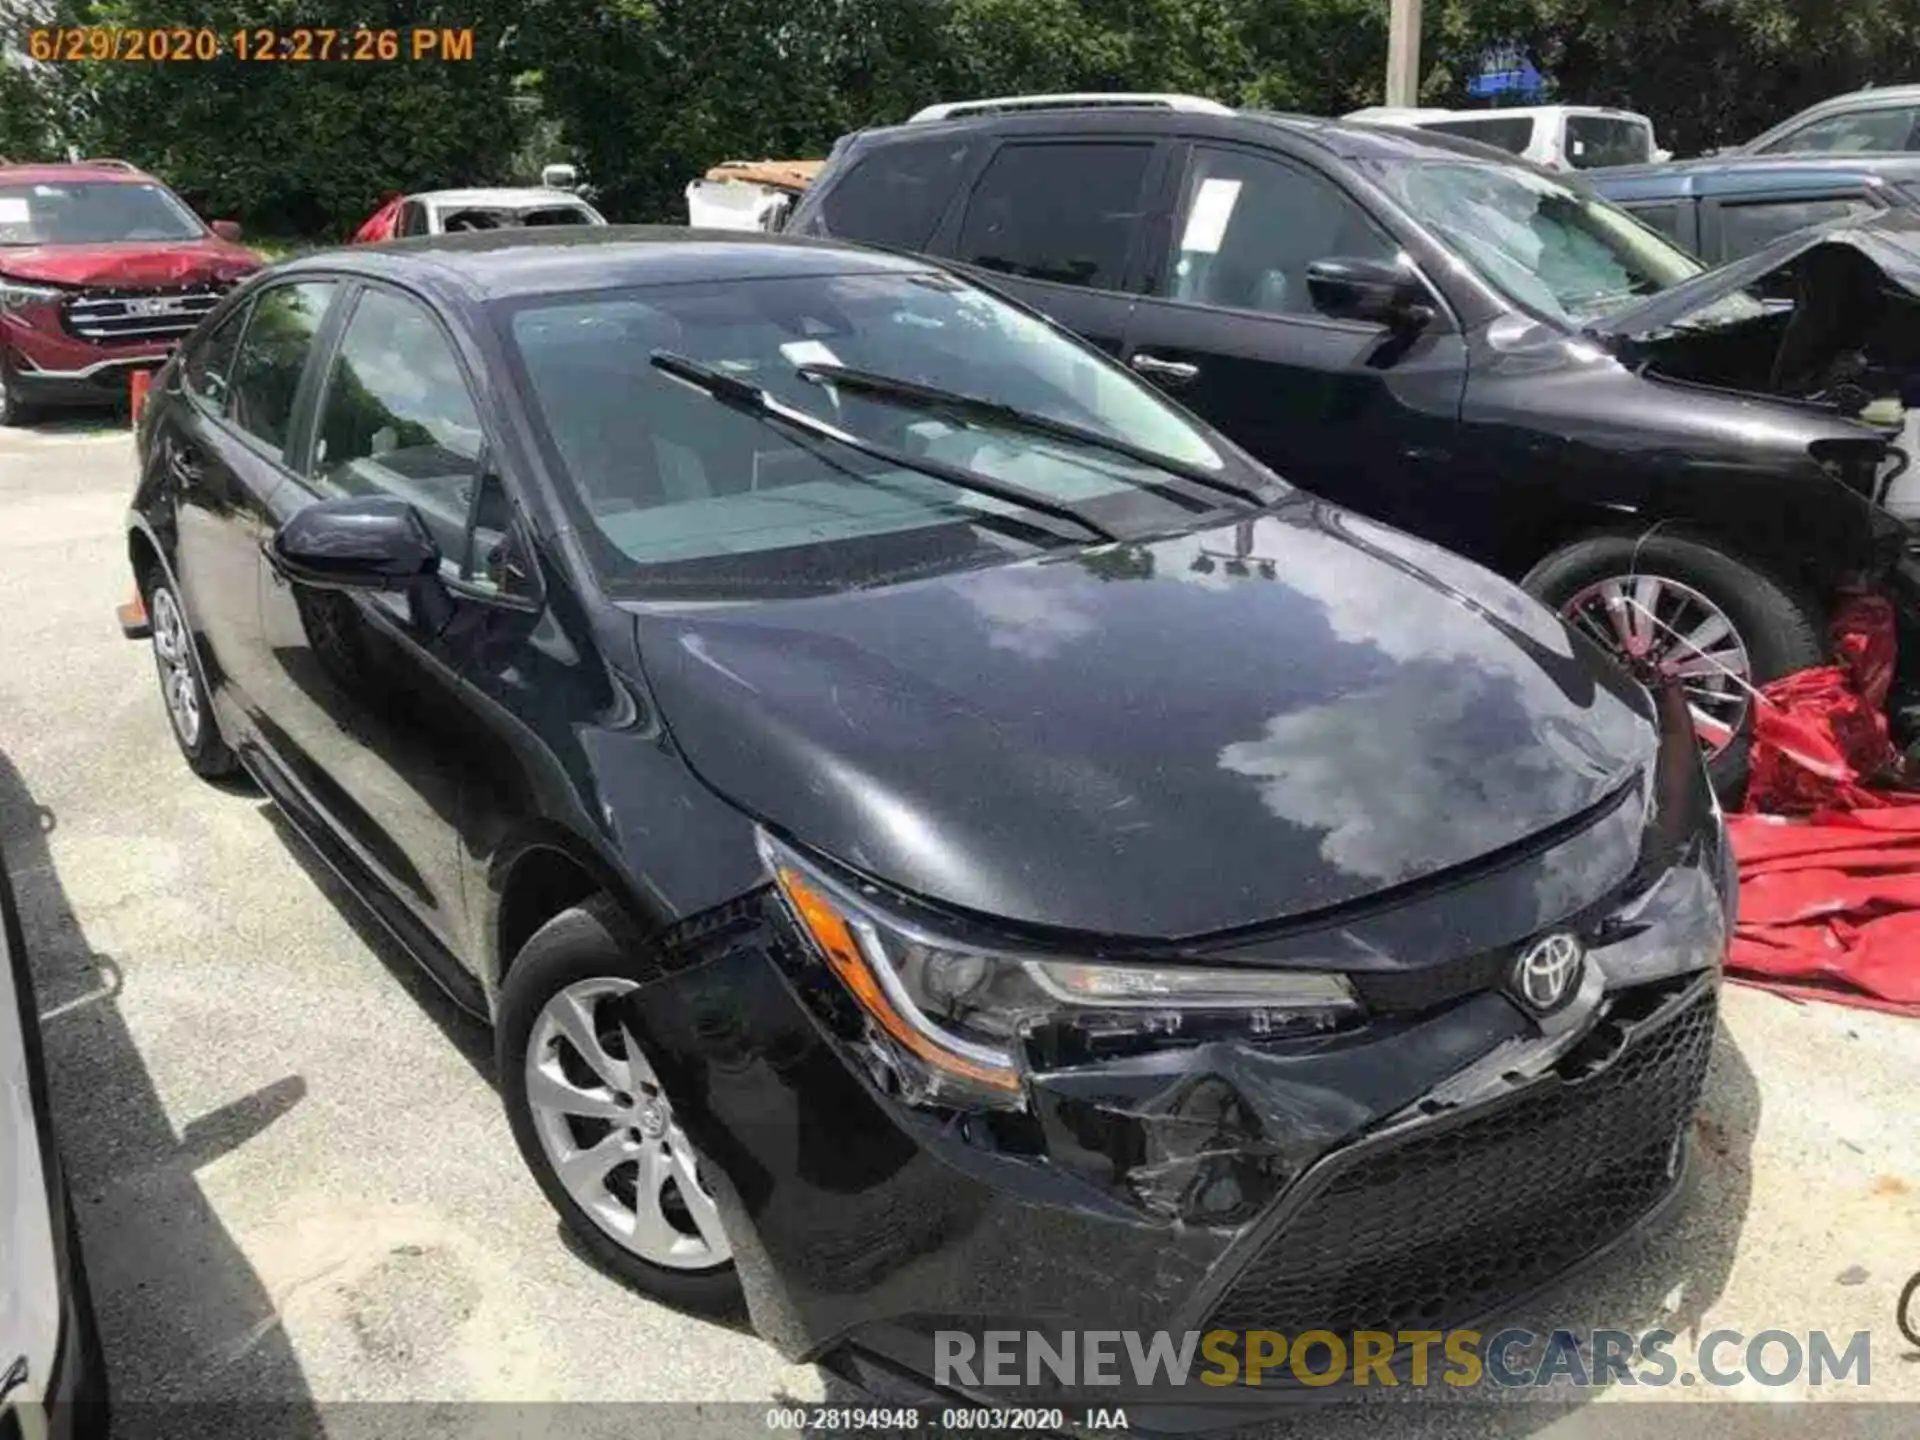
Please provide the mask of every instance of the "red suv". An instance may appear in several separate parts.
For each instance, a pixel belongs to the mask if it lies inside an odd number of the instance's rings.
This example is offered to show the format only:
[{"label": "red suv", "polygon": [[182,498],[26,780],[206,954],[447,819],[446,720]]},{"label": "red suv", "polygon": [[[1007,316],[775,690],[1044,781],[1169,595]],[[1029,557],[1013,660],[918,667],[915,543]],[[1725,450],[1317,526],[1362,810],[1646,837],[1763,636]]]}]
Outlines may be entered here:
[{"label": "red suv", "polygon": [[35,402],[111,402],[126,394],[130,370],[156,367],[232,284],[261,267],[261,258],[233,242],[239,229],[229,221],[208,225],[167,187],[123,161],[98,160],[70,164],[0,165],[0,424],[22,424]]}]

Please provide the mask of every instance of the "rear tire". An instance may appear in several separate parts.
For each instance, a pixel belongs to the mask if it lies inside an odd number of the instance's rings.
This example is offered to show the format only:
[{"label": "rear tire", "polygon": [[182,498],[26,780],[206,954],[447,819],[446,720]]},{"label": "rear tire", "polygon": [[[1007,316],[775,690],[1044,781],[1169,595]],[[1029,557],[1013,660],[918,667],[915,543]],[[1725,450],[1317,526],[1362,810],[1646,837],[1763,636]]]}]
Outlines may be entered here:
[{"label": "rear tire", "polygon": [[238,766],[238,758],[220,735],[185,612],[165,573],[157,567],[147,573],[142,588],[151,626],[151,642],[163,700],[172,733],[190,769],[203,779],[216,780],[231,774]]},{"label": "rear tire", "polygon": [[575,1239],[602,1267],[638,1289],[680,1308],[709,1315],[738,1312],[742,1296],[730,1249],[704,1178],[708,1173],[674,1120],[651,1060],[617,1020],[617,998],[657,978],[658,973],[612,900],[601,894],[557,915],[533,935],[510,964],[495,1020],[498,1083],[517,1146],[542,1190]]},{"label": "rear tire", "polygon": [[[1715,544],[1681,534],[1659,532],[1646,537],[1618,534],[1592,536],[1566,545],[1539,562],[1522,581],[1523,588],[1564,615],[1570,602],[1609,580],[1628,577],[1650,577],[1696,591],[1723,614],[1744,649],[1750,683],[1756,688],[1792,672],[1828,662],[1824,615],[1811,599],[1759,566]],[[1722,802],[1732,808],[1743,798],[1748,778],[1752,728],[1750,702],[1741,712],[1730,740],[1708,760],[1708,773]]]}]

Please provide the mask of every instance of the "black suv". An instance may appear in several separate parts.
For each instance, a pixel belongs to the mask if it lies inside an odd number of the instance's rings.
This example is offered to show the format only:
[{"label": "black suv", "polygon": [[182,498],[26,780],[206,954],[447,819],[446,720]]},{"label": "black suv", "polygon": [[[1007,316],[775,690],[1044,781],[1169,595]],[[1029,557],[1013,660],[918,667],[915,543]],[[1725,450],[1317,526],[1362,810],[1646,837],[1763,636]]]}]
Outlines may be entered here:
[{"label": "black suv", "polygon": [[[1889,430],[1862,424],[1832,397],[1829,371],[1859,335],[1806,333],[1828,302],[1795,306],[1792,286],[1721,294],[1697,261],[1572,180],[1456,137],[1156,98],[1139,103],[1060,107],[1016,101],[970,115],[946,106],[906,124],[843,137],[786,228],[920,251],[984,275],[1152,379],[1293,481],[1450,546],[1511,575],[1613,648],[1681,676],[1722,793],[1736,793],[1744,778],[1750,687],[1825,658],[1825,602],[1843,585],[1891,572],[1905,544],[1901,525],[1873,502],[1894,458]],[[1700,297],[1689,313],[1647,321],[1689,279]]]}]

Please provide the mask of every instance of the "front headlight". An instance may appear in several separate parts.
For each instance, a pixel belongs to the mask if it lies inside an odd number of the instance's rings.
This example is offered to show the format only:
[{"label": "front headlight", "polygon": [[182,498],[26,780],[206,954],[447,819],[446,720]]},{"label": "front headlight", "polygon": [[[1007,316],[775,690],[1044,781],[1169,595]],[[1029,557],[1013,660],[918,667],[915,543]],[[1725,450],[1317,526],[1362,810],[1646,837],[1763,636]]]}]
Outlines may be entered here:
[{"label": "front headlight", "polygon": [[877,904],[762,832],[760,850],[795,922],[865,1014],[870,1036],[911,1098],[1015,1107],[1022,1105],[1021,1060],[1024,1039],[1036,1026],[1066,1021],[1097,1022],[1103,1036],[1129,1030],[1145,1034],[1177,1034],[1189,1020],[1211,1017],[1236,1022],[1245,1032],[1266,1035],[1328,1029],[1359,1010],[1351,988],[1342,975],[1256,968],[1096,962],[947,942],[884,912]]},{"label": "front headlight", "polygon": [[17,311],[33,305],[57,302],[65,292],[57,288],[33,285],[0,276],[0,310]]}]

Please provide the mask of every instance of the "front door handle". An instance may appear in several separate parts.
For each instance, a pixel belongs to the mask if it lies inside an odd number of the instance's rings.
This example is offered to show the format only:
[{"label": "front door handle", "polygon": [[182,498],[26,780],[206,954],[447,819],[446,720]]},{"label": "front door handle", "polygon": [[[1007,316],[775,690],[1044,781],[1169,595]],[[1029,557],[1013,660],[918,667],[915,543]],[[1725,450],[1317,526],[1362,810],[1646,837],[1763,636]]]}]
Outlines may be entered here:
[{"label": "front door handle", "polygon": [[1136,352],[1129,361],[1130,366],[1141,374],[1174,383],[1185,383],[1197,378],[1200,369],[1195,365],[1187,362],[1167,360],[1145,352]]}]

